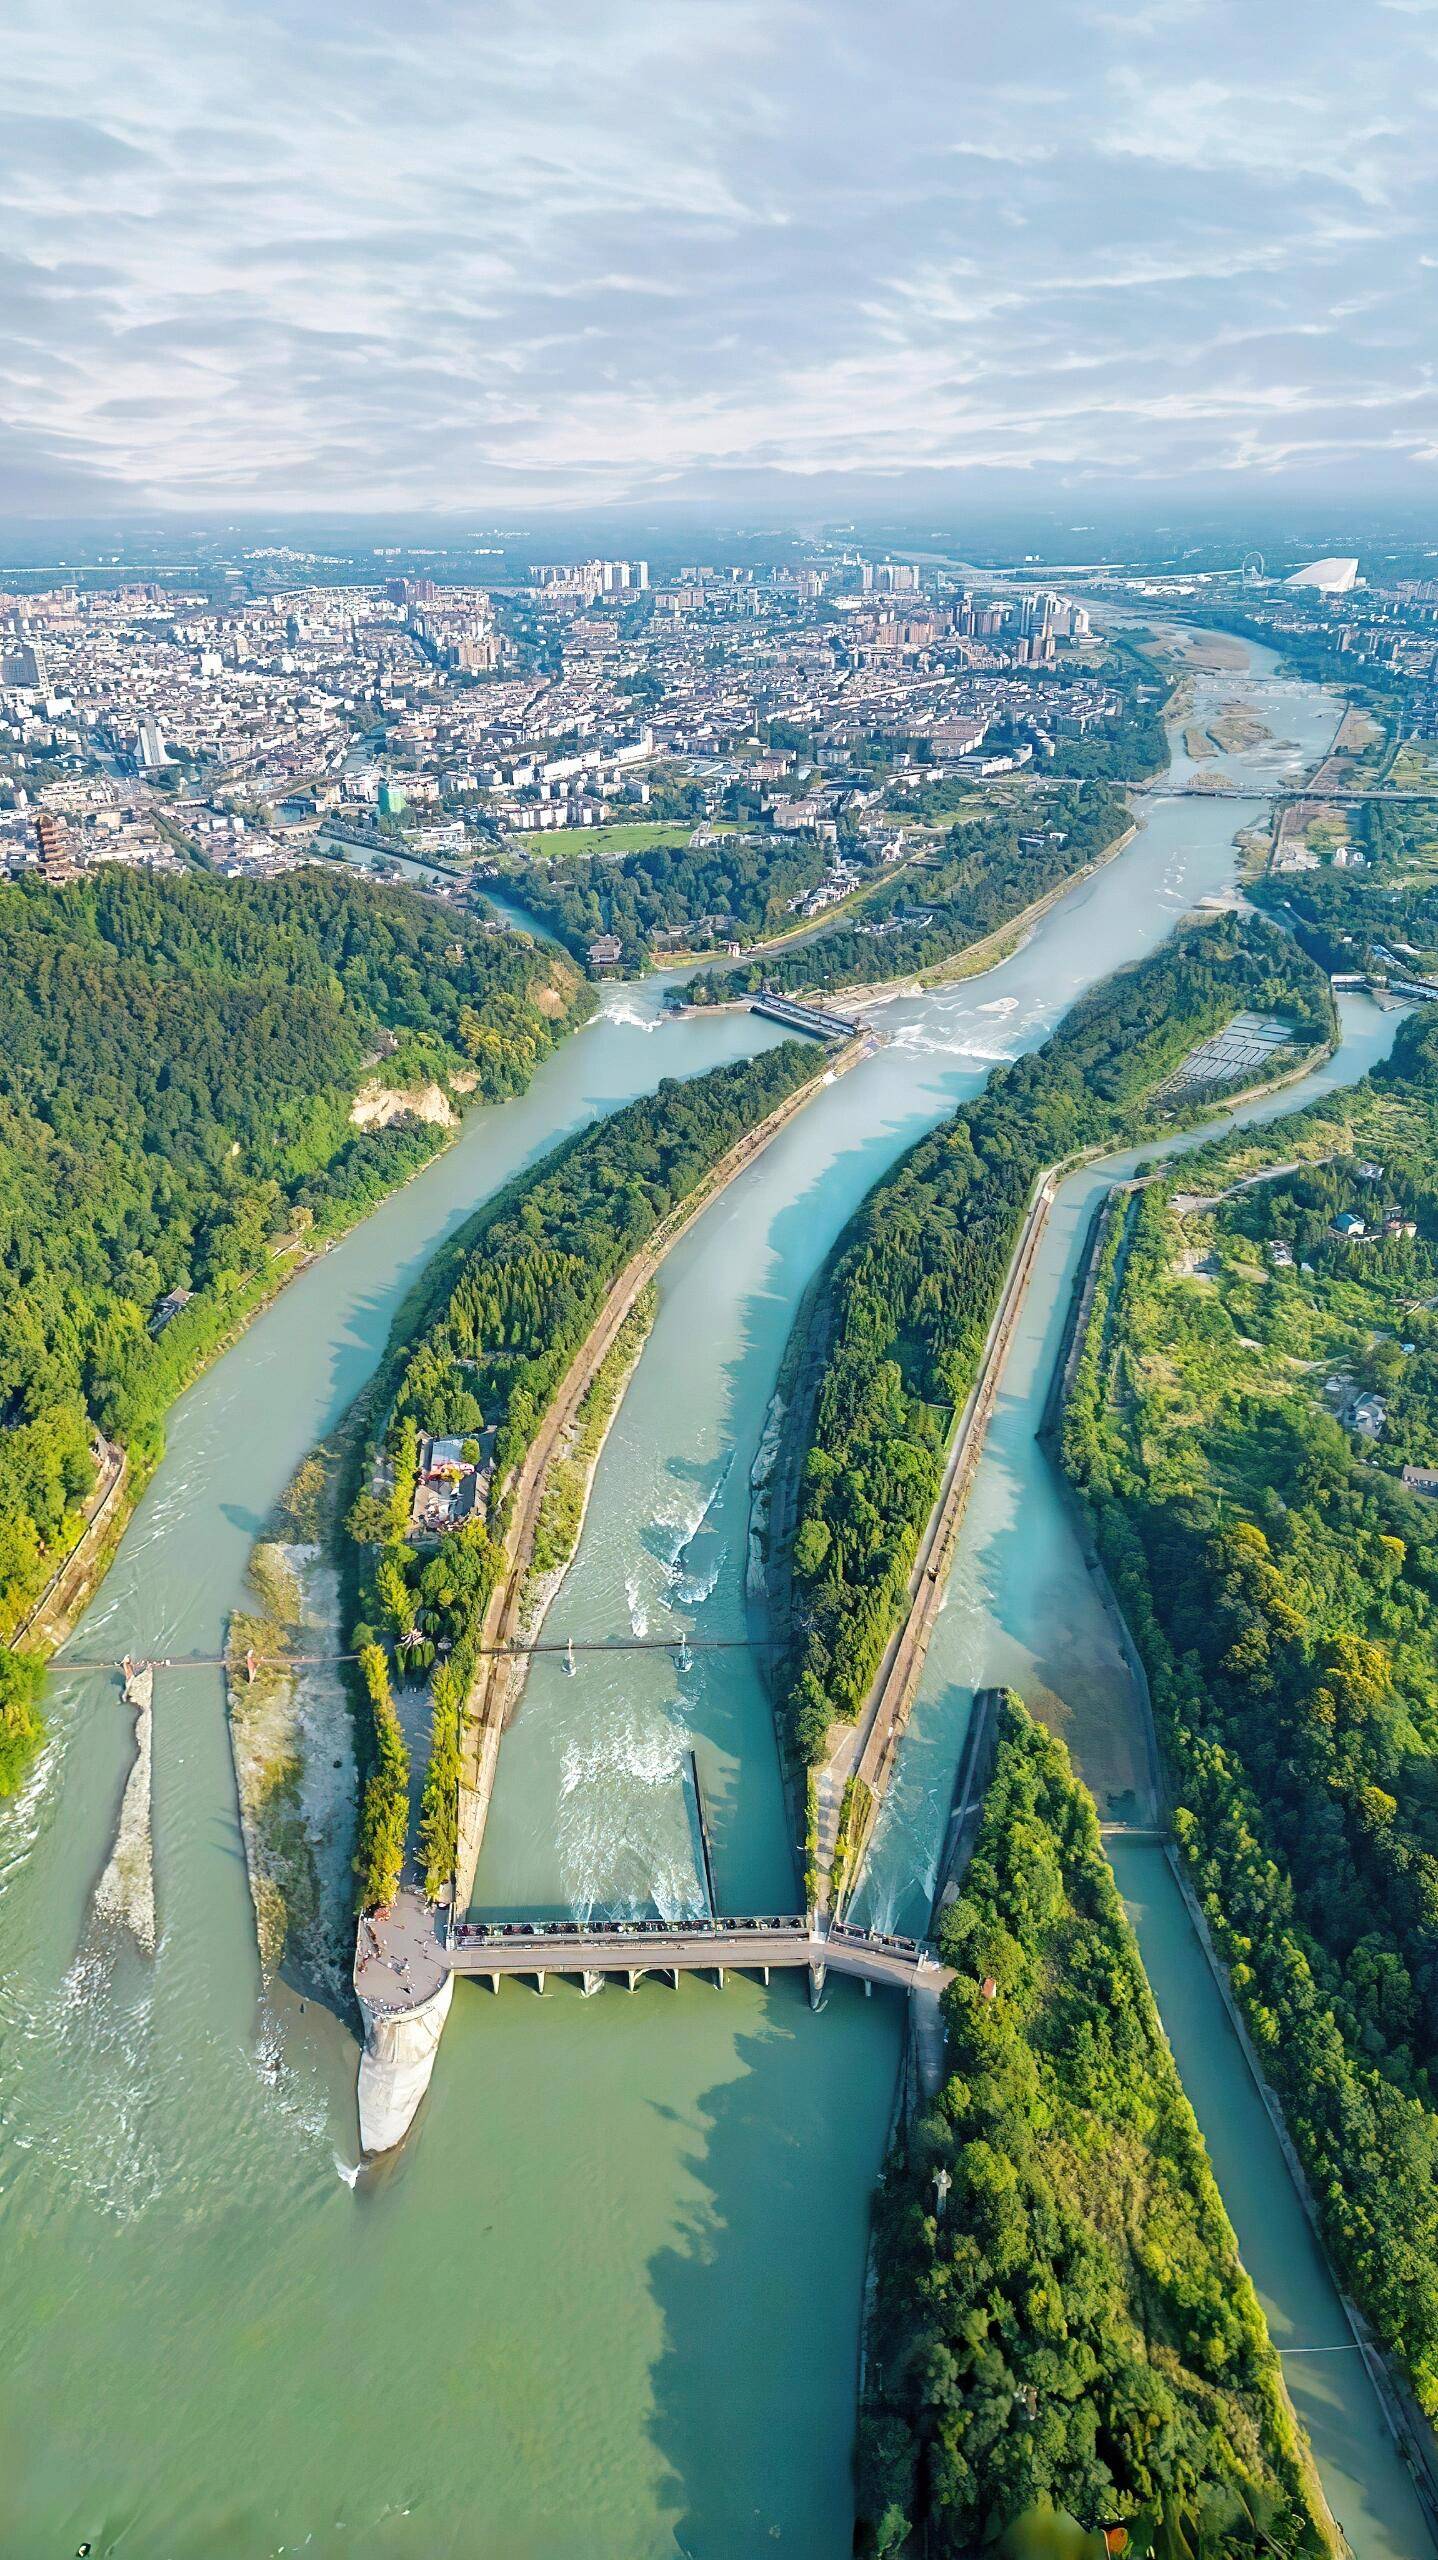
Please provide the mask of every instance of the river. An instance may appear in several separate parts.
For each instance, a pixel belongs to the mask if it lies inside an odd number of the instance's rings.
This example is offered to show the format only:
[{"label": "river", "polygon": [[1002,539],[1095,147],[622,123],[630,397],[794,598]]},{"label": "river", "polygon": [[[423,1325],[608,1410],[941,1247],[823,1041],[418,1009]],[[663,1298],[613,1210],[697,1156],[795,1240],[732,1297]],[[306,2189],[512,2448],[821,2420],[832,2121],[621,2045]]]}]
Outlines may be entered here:
[{"label": "river", "polygon": [[[847,2553],[857,2325],[869,2194],[890,2112],[901,2022],[897,2003],[837,1984],[816,2016],[793,1981],[579,1993],[460,1985],[425,2112],[395,2162],[356,2176],[353,2037],[323,2010],[259,1991],[219,1682],[203,1673],[158,1679],[154,1728],[158,1954],[148,1964],[110,1940],[92,1917],[131,1744],[115,1689],[77,1676],[51,1682],[52,1742],[0,1832],[5,1971],[0,1987],[0,2227],[7,2315],[0,2351],[0,2553],[128,2551],[143,2560],[310,2551],[512,2560],[734,2560],[772,2544],[809,2560]],[[878,1007],[890,1045],[815,1101],[692,1229],[663,1269],[658,1317],[603,1455],[579,1552],[549,1631],[744,1630],[748,1479],[796,1299],[865,1189],[915,1136],[1051,1027],[1085,986],[1160,941],[1189,904],[1229,883],[1241,800],[1155,802],[1134,845],[1048,913],[1023,949],[984,978]],[[175,1411],[168,1453],[74,1650],[214,1650],[241,1590],[248,1544],[292,1467],[368,1375],[403,1290],[440,1238],[513,1171],[599,1109],[773,1037],[748,1015],[667,1019],[657,983],[607,990],[599,1018],[549,1060],[524,1100],[472,1116],[453,1149],[300,1279]],[[737,1653],[539,1665],[503,1752],[476,1909],[681,1908],[699,1897],[686,1755],[698,1753],[723,1904],[788,1909],[795,1898],[771,1718],[752,1657]],[[1073,1580],[1063,1547],[1005,1544],[1003,1452],[1023,1429],[1018,1365],[992,1438],[874,1887],[897,1898],[925,1870],[927,1811],[973,1684],[1023,1660],[1067,1697]],[[1302,2268],[1259,2121],[1230,2159],[1217,2139],[1252,2095],[1154,1876],[1124,1871],[1160,1996],[1261,2291],[1296,2339]],[[1361,2560],[1408,2560],[1423,2547],[1386,2496],[1377,2416],[1348,2390],[1348,2443],[1323,2456]],[[1261,663],[1256,701],[1275,738],[1223,764],[1250,784],[1308,768],[1332,735],[1338,704]],[[1227,675],[1199,679],[1198,716],[1246,690]],[[949,1646],[982,1602],[983,1642]]]}]

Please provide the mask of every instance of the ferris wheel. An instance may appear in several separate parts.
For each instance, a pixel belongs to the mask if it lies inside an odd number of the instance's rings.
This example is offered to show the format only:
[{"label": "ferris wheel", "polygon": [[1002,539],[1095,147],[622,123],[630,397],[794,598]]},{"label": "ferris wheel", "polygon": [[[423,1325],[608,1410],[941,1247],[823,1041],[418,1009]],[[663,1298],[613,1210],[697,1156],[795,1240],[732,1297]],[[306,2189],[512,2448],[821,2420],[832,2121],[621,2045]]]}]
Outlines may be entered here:
[{"label": "ferris wheel", "polygon": [[1264,582],[1266,571],[1264,555],[1256,549],[1250,549],[1244,556],[1241,568],[1242,582],[1245,588],[1256,587]]}]

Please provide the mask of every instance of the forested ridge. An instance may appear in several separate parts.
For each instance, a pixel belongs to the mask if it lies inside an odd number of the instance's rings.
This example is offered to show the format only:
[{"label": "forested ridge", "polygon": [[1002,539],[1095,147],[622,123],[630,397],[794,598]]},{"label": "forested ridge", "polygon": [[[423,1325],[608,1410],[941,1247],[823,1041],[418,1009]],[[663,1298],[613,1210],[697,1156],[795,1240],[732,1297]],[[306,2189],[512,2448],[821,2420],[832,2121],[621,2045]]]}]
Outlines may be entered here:
[{"label": "forested ridge", "polygon": [[[274,1247],[287,1236],[334,1229],[431,1155],[441,1134],[412,1120],[361,1132],[348,1115],[367,1068],[382,1062],[386,1078],[449,1076],[489,1098],[521,1090],[581,991],[569,963],[410,894],[310,869],[258,884],[156,877],[113,866],[61,892],[25,884],[0,896],[0,1643],[12,1632],[76,1529],[74,1507],[92,1485],[95,1430],[128,1445],[138,1477],[155,1460],[162,1414],[178,1388],[268,1281]],[[0,1748],[0,1783],[13,1778],[32,1722],[21,1697],[34,1680],[0,1652],[12,1749]],[[178,1289],[192,1297],[156,1335],[160,1299]]]},{"label": "forested ridge", "polygon": [[[1358,1087],[1267,1133],[1270,1161],[1309,1156],[1299,1170],[1179,1219],[1165,1189],[1144,1198],[1107,1333],[1090,1330],[1064,1422],[1064,1458],[1093,1514],[1099,1543],[1146,1662],[1176,1805],[1175,1826],[1264,2066],[1281,2098],[1338,2267],[1380,2334],[1402,2359],[1429,2414],[1438,2410],[1438,1501],[1403,1484],[1403,1466],[1438,1467],[1438,1024],[1426,1013],[1404,1024],[1391,1061]],[[1183,1176],[1214,1192],[1249,1166],[1253,1148],[1209,1150]],[[1352,1243],[1333,1231],[1335,1215],[1360,1216],[1371,1233]]]},{"label": "forested ridge", "polygon": [[[385,1634],[412,1677],[433,1670],[431,1751],[421,1807],[421,1842],[430,1892],[446,1884],[453,1865],[461,1706],[478,1666],[478,1643],[486,1606],[502,1572],[514,1477],[613,1283],[673,1210],[692,1196],[730,1148],[817,1073],[820,1061],[812,1045],[794,1039],[689,1080],[663,1079],[655,1090],[583,1132],[497,1196],[435,1259],[399,1326],[372,1394],[380,1426],[348,1521],[359,1559],[362,1620],[355,1642],[364,1651]],[[367,1787],[360,1870],[360,1903],[370,1909],[392,1900],[403,1852],[403,1767],[394,1753],[385,1697],[366,1676],[380,1755]],[[469,1466],[483,1460],[483,1492],[470,1517],[417,1544],[411,1533],[422,1434],[458,1438]]]},{"label": "forested ridge", "polygon": [[1099,1838],[1096,1811],[1063,1749],[1010,1695],[1001,1700],[995,1765],[971,1862],[941,1925],[941,1951],[956,1973],[945,1995],[948,2076],[937,2099],[891,2153],[875,2208],[876,2279],[859,2456],[860,2548],[962,2560],[1050,2501],[1095,2536],[1122,2525],[1130,2554],[1322,2553],[1333,2549],[1315,2499],[1311,2460],[1291,2414],[1258,2302],[1247,2277]]},{"label": "forested ridge", "polygon": [[884,981],[935,967],[1006,924],[1106,852],[1131,822],[1123,795],[1101,782],[1089,787],[1047,791],[1040,798],[987,799],[958,820],[932,852],[868,896],[852,919],[746,969],[704,975],[687,990],[693,1002],[722,1002],[766,983],[790,992]]},{"label": "forested ridge", "polygon": [[783,1697],[794,1744],[809,1762],[821,1758],[829,1722],[858,1713],[902,1610],[920,1536],[937,1497],[949,1434],[970,1387],[1028,1201],[1039,1170],[1075,1151],[1165,1121],[1161,1106],[1147,1111],[1144,1101],[1203,1036],[1243,1008],[1281,1013],[1307,1043],[1330,1037],[1333,1015],[1327,983],[1288,938],[1263,922],[1227,919],[1188,926],[1150,958],[1083,998],[1044,1047],[994,1071],[984,1092],[917,1145],[870,1195],[837,1247],[827,1283],[828,1345],[807,1448],[793,1556],[794,1611]]}]

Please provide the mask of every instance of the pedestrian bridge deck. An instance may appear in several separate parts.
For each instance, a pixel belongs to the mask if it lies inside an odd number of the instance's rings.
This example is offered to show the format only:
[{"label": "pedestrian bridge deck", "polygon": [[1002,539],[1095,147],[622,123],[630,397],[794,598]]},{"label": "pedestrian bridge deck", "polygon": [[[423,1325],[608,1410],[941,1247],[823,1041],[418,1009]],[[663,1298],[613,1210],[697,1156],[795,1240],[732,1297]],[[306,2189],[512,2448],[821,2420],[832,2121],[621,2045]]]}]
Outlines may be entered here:
[{"label": "pedestrian bridge deck", "polygon": [[495,1988],[506,1974],[542,1978],[550,1972],[586,1977],[586,1988],[598,1987],[595,1978],[616,1975],[632,1984],[643,1975],[738,1970],[807,1969],[818,1989],[829,1971],[908,1992],[919,1981],[935,1992],[951,1978],[929,1947],[919,1942],[841,1924],[817,1928],[801,1917],[640,1926],[617,1924],[458,1924],[442,1959],[452,1972],[488,1979]]}]

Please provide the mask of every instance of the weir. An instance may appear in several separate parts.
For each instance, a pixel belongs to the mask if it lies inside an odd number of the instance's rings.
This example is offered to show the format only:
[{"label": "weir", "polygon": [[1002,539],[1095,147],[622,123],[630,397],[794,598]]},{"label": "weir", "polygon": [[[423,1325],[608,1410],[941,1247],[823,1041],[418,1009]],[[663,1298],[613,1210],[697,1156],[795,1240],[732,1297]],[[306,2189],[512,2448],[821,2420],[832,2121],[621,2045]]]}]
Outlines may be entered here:
[{"label": "weir", "polygon": [[505,1975],[625,1975],[631,1989],[644,1974],[758,1972],[767,1980],[771,1969],[807,1969],[818,1994],[828,1971],[907,1992],[921,1979],[937,1990],[952,1977],[926,1942],[840,1923],[823,1924],[810,1914],[792,1917],[690,1920],[675,1924],[461,1923],[444,1949],[449,1972],[484,1978],[495,1988]]}]

